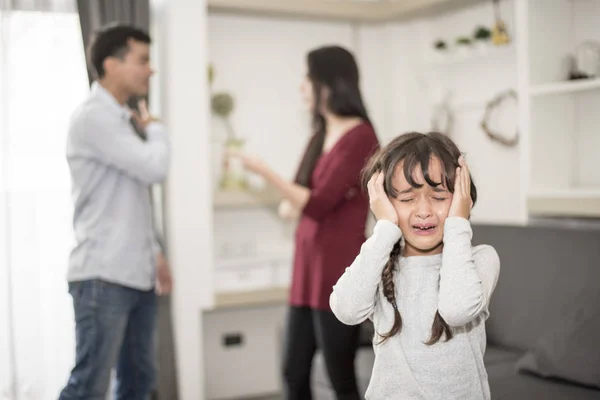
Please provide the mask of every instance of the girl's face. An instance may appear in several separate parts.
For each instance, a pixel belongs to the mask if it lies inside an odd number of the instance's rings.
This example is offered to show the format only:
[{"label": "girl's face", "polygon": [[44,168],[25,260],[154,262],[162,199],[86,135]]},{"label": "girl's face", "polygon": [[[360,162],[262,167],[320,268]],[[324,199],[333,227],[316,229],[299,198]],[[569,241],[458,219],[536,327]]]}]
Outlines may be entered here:
[{"label": "girl's face", "polygon": [[[395,199],[390,199],[397,213],[399,225],[405,241],[403,256],[428,255],[441,253],[442,249],[443,231],[445,220],[448,215],[453,195],[442,185],[435,187],[428,185],[419,166],[413,172],[413,177],[416,183],[424,185],[420,188],[413,188],[407,181],[404,175],[402,163],[398,163],[394,172],[392,183],[399,193]],[[433,157],[428,168],[430,178],[435,182],[444,182],[440,160]]]}]

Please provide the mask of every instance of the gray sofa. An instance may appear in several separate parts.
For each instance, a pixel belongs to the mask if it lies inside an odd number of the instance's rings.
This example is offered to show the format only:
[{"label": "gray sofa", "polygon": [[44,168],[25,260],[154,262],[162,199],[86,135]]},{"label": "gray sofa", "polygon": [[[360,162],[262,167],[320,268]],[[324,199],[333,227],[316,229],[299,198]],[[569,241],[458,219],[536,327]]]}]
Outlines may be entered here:
[{"label": "gray sofa", "polygon": [[[490,307],[491,316],[487,323],[488,344],[485,359],[493,400],[600,400],[600,227],[566,227],[566,223],[549,226],[511,227],[478,225],[474,227],[474,244],[487,243],[496,247],[501,259],[501,273]],[[362,325],[364,336],[355,361],[360,390],[363,394],[369,381],[374,357],[370,342],[372,327],[368,322]],[[334,400],[321,355],[317,354],[313,370],[313,389],[316,400]]]}]

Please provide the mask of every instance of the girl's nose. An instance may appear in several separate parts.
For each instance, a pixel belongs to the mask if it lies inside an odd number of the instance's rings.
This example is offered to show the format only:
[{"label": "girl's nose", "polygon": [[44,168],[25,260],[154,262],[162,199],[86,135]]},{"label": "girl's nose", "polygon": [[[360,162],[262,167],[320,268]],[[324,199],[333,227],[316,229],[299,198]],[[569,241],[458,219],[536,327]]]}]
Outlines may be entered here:
[{"label": "girl's nose", "polygon": [[430,207],[429,201],[423,199],[418,201],[417,206],[417,210],[416,214],[418,218],[424,219],[429,218],[432,214],[431,205]]}]

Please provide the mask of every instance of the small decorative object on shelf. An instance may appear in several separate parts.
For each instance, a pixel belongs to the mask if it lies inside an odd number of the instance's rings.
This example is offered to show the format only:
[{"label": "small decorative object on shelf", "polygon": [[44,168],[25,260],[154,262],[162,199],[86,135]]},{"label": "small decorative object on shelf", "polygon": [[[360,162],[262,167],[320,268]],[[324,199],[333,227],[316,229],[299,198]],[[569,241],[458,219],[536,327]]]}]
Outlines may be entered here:
[{"label": "small decorative object on shelf", "polygon": [[510,37],[506,28],[505,22],[501,19],[500,14],[499,4],[500,0],[492,0],[494,5],[495,23],[492,30],[492,40],[493,44],[498,46],[505,45],[510,43]]},{"label": "small decorative object on shelf", "polygon": [[[220,188],[223,190],[246,190],[248,187],[245,170],[240,158],[235,157],[233,158],[224,158],[224,166],[220,182]],[[242,139],[228,139],[225,144],[226,149],[231,150],[243,150],[244,142]]]},{"label": "small decorative object on shelf", "polygon": [[490,139],[499,143],[507,147],[513,147],[519,143],[519,131],[515,132],[513,137],[506,137],[492,130],[489,126],[489,120],[494,110],[504,101],[511,99],[517,100],[517,93],[512,88],[496,96],[490,101],[487,103],[484,116],[481,123],[481,127],[486,134]]},{"label": "small decorative object on shelf", "polygon": [[456,45],[459,46],[469,46],[472,44],[472,40],[468,37],[458,37],[456,40]]},{"label": "small decorative object on shelf", "polygon": [[586,79],[592,79],[597,77],[600,73],[600,43],[593,41],[586,41],[578,46],[575,58],[571,64],[571,70],[569,74],[569,80]]},{"label": "small decorative object on shelf", "polygon": [[[224,145],[225,151],[232,150],[242,151],[245,143],[243,139],[237,138],[230,122],[229,117],[234,107],[234,101],[231,95],[224,92],[213,94],[211,102],[212,110],[216,115],[222,118],[227,132],[227,137]],[[247,184],[245,170],[239,158],[228,158],[224,160],[224,167],[220,183],[221,190],[242,190],[247,188]]]},{"label": "small decorative object on shelf", "polygon": [[472,39],[466,36],[461,36],[457,38],[456,38],[455,42],[457,51],[457,55],[464,57],[468,55],[472,49]]},{"label": "small decorative object on shelf", "polygon": [[235,104],[233,97],[229,93],[225,92],[220,92],[212,95],[211,100],[211,108],[214,114],[222,118],[224,124],[226,129],[227,135],[227,141],[235,140],[235,134],[231,125],[229,118],[234,108]]},{"label": "small decorative object on shelf", "polygon": [[477,26],[473,34],[473,37],[476,48],[483,49],[488,46],[489,43],[491,38],[491,31],[487,28],[483,26]]},{"label": "small decorative object on shelf", "polygon": [[[226,139],[224,145],[224,153],[230,150],[243,150],[245,142],[243,139],[236,137],[235,133],[230,121],[230,116],[234,109],[235,103],[232,95],[227,92],[218,92],[211,95],[211,108],[213,113],[221,118],[224,124],[226,131]],[[224,166],[220,182],[220,188],[223,190],[243,190],[247,188],[247,182],[244,168],[239,158],[233,159],[224,159]],[[209,64],[208,71],[208,79],[211,86],[214,80],[215,74],[213,66]]]},{"label": "small decorative object on shelf", "polygon": [[448,50],[448,47],[445,41],[444,41],[440,39],[434,43],[434,48],[439,51],[444,51]]},{"label": "small decorative object on shelf", "polygon": [[474,39],[478,41],[486,42],[490,40],[491,36],[491,31],[487,28],[483,26],[478,26],[475,30],[473,36]]}]

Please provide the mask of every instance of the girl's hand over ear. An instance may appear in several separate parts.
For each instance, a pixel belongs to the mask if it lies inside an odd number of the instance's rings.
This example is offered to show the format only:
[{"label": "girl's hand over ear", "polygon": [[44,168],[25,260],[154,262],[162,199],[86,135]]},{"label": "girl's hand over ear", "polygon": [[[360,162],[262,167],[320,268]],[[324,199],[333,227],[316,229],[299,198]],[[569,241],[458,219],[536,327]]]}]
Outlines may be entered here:
[{"label": "girl's hand over ear", "polygon": [[471,182],[468,167],[462,155],[459,159],[459,167],[457,167],[456,171],[453,197],[448,216],[451,217],[461,217],[467,219],[469,218],[473,204],[470,193]]},{"label": "girl's hand over ear", "polygon": [[370,207],[377,220],[385,219],[397,225],[398,223],[398,216],[390,200],[385,192],[383,184],[384,180],[384,176],[383,172],[374,173],[367,184],[370,203]]}]

